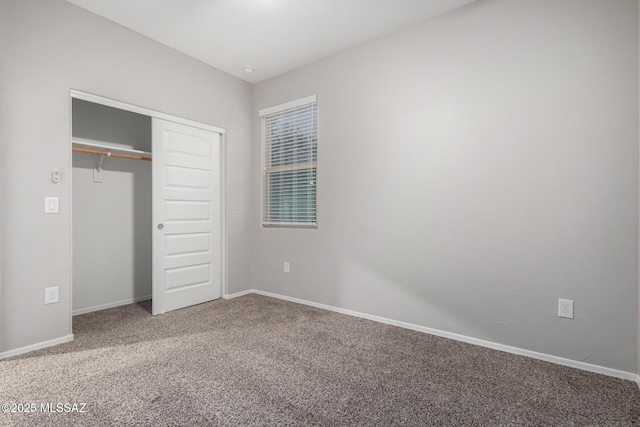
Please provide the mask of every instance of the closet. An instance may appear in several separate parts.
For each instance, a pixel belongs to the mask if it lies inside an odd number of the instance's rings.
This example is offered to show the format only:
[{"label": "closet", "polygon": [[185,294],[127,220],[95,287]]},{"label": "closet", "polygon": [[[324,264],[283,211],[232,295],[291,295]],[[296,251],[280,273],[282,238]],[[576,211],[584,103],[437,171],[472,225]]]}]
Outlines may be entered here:
[{"label": "closet", "polygon": [[72,315],[79,314],[144,300],[152,299],[153,315],[218,298],[222,295],[224,246],[222,193],[223,185],[223,130],[88,94],[72,91],[72,220],[73,246]]}]

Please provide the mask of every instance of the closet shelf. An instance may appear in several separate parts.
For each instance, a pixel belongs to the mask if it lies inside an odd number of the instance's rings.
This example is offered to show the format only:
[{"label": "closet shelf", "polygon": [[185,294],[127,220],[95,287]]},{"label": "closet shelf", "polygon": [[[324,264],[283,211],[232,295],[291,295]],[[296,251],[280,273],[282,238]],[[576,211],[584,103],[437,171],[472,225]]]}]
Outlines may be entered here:
[{"label": "closet shelf", "polygon": [[139,160],[152,161],[152,153],[140,150],[130,149],[112,145],[106,142],[91,140],[80,138],[72,138],[72,151],[92,154],[96,154],[111,157],[117,157]]}]

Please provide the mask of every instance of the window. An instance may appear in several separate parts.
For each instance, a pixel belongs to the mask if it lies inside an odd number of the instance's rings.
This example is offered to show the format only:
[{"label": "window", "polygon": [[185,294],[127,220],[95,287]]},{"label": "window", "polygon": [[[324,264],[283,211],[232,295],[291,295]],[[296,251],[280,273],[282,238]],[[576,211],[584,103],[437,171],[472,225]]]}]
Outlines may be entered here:
[{"label": "window", "polygon": [[264,155],[263,178],[262,225],[267,226],[316,227],[316,207],[317,203],[316,184],[317,156],[317,96],[312,96],[260,111],[263,127]]}]

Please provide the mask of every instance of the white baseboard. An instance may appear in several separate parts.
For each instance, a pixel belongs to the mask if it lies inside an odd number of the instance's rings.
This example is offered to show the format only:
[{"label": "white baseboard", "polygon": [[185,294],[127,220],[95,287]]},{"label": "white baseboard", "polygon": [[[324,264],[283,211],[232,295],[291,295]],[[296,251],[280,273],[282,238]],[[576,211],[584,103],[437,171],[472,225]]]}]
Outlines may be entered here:
[{"label": "white baseboard", "polygon": [[253,293],[255,293],[256,292],[252,289],[248,289],[250,290],[247,290],[239,292],[232,294],[226,294],[222,296],[222,298],[227,300],[239,297]]},{"label": "white baseboard", "polygon": [[640,378],[637,374],[564,358],[547,354],[501,344],[431,328],[386,318],[327,305],[259,290],[253,290],[252,292],[257,294],[297,303],[348,315],[425,333],[485,347],[514,354],[521,355],[561,365],[632,381],[636,381],[640,388]]},{"label": "white baseboard", "polygon": [[78,315],[111,308],[117,307],[123,305],[132,304],[138,302],[152,299],[151,295],[144,296],[130,299],[129,299],[112,302],[105,304],[84,308],[73,310],[72,315],[74,316]]},{"label": "white baseboard", "polygon": [[0,359],[3,359],[19,355],[33,351],[60,344],[73,341],[74,337],[73,333],[69,335],[51,340],[46,341],[34,344],[20,348],[1,353],[0,354]]}]

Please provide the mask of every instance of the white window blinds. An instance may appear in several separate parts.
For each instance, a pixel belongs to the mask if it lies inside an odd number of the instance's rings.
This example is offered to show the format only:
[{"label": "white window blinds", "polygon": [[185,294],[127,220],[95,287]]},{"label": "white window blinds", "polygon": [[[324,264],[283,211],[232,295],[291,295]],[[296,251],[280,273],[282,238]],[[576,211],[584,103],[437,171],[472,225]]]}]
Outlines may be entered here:
[{"label": "white window blinds", "polygon": [[316,189],[317,147],[317,97],[313,96],[260,111],[263,124],[264,154],[263,179],[262,224],[268,226],[315,227],[317,198]]}]

